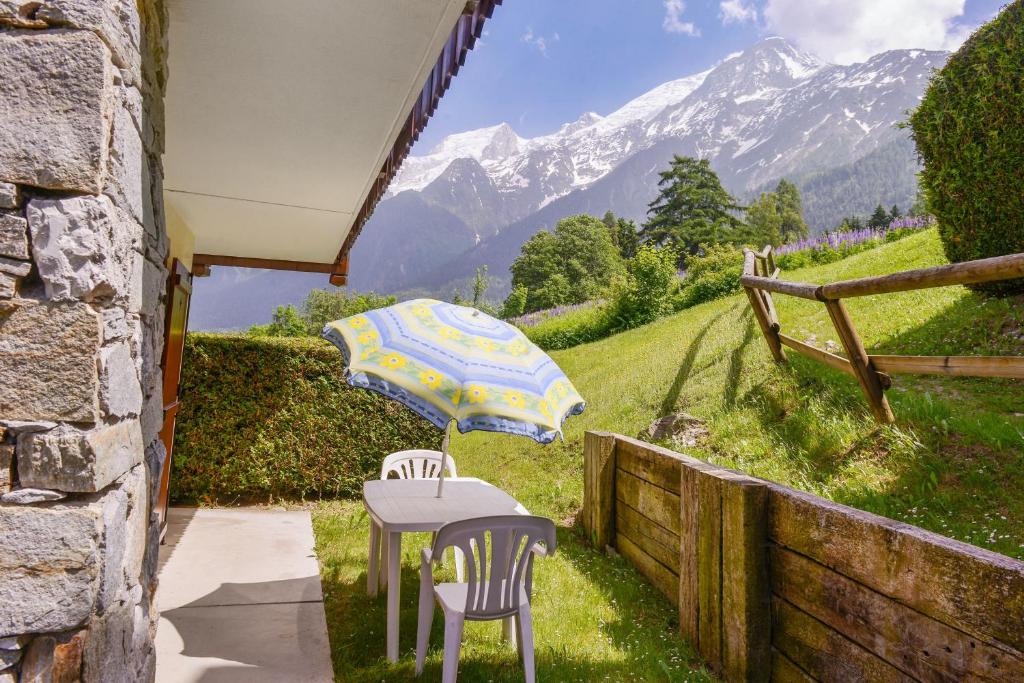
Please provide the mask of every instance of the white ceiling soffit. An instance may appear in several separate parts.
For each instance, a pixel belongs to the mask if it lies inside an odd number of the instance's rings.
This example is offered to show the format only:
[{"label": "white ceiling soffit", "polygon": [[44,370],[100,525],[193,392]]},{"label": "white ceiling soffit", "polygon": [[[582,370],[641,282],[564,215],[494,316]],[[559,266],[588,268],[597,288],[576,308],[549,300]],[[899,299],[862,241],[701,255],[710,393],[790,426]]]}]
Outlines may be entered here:
[{"label": "white ceiling soffit", "polygon": [[325,263],[333,262],[367,193],[466,3],[460,0],[169,0],[169,78],[166,107],[165,199],[196,234],[195,253]]}]

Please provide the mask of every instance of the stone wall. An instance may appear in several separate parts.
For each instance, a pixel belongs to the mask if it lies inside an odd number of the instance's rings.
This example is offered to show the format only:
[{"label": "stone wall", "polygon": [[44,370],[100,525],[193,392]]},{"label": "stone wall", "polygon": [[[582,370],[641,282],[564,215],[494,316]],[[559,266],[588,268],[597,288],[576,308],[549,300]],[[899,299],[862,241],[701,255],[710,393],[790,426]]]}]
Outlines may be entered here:
[{"label": "stone wall", "polygon": [[157,437],[162,420],[160,359],[163,345],[167,244],[162,204],[163,96],[166,79],[166,10],[159,0],[0,0],[0,683],[60,681],[146,681],[154,678],[155,582],[158,540],[153,507],[164,450]]}]

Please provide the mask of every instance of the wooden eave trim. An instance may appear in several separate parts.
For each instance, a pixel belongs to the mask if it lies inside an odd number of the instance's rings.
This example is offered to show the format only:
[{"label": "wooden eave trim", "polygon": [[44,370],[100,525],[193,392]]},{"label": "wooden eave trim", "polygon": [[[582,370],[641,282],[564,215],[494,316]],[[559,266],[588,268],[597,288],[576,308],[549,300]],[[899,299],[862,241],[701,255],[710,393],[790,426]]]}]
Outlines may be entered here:
[{"label": "wooden eave trim", "polygon": [[354,243],[409,151],[435,110],[439,101],[464,63],[467,54],[473,47],[482,34],[484,21],[492,16],[494,9],[503,0],[479,0],[467,2],[464,12],[454,26],[434,65],[395,142],[379,171],[334,262],[327,271],[313,272],[332,272],[331,280],[333,284],[345,284],[348,272],[348,256]]}]

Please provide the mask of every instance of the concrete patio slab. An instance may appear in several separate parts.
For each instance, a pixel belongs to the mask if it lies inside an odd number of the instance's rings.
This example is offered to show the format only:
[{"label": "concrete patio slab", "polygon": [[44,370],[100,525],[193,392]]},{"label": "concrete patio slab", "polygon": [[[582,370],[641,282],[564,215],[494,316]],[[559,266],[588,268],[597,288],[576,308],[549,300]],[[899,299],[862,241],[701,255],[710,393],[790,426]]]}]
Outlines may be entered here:
[{"label": "concrete patio slab", "polygon": [[230,509],[177,508],[170,510],[165,544],[161,549],[160,580],[157,599],[161,614],[156,643],[158,683],[216,683],[284,681],[319,683],[333,680],[319,571],[309,513],[248,508]]}]

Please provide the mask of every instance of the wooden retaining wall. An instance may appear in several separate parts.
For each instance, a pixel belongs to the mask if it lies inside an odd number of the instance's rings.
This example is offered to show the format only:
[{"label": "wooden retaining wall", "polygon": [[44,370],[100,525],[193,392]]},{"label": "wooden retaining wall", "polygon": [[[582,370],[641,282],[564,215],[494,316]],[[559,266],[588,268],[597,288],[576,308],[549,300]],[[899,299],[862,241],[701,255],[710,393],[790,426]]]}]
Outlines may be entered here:
[{"label": "wooden retaining wall", "polygon": [[614,547],[678,607],[681,635],[695,645],[704,660],[728,681],[1024,681],[1024,562],[786,487],[715,466],[666,449],[619,435],[588,432],[585,441],[585,490],[582,522],[596,548]]}]

